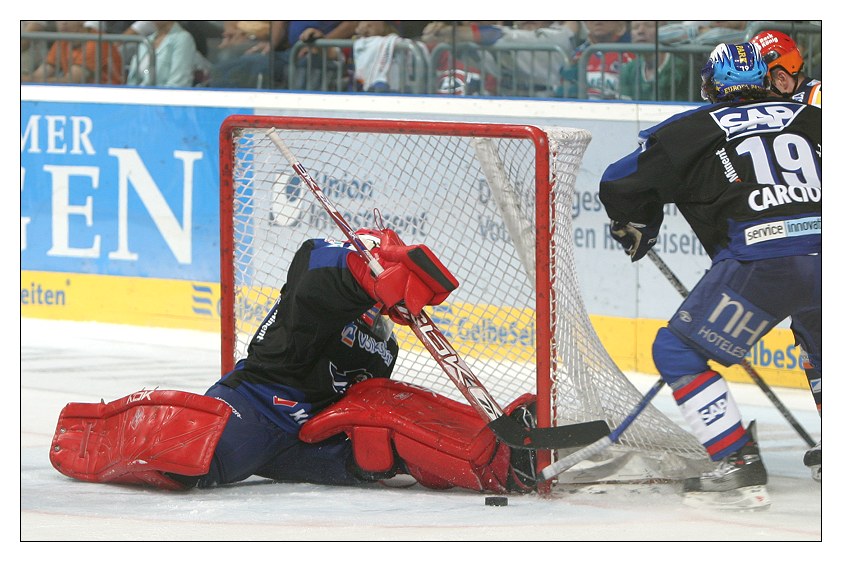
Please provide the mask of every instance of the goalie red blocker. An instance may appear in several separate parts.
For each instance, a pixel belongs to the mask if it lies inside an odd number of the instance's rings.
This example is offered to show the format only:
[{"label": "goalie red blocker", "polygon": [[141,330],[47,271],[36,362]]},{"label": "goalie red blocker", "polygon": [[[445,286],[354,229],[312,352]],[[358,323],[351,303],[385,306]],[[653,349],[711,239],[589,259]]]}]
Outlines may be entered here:
[{"label": "goalie red blocker", "polygon": [[[442,303],[459,285],[458,281],[427,246],[422,244],[407,246],[392,229],[375,230],[365,229],[357,233],[378,241],[370,251],[385,270],[375,278],[364,258],[359,253],[350,253],[347,260],[349,268],[357,281],[373,299],[383,303],[388,310],[403,301],[410,313],[417,316],[425,306],[434,306]],[[406,324],[399,314],[393,313],[389,315],[399,323]]]},{"label": "goalie red blocker", "polygon": [[56,470],[69,477],[86,481],[152,485],[159,488],[174,490],[184,489],[182,485],[162,473],[167,472],[188,476],[197,476],[207,473],[217,444],[231,413],[230,407],[224,402],[215,398],[173,390],[142,390],[108,403],[68,403],[61,412],[50,450],[50,460]]},{"label": "goalie red blocker", "polygon": [[[534,488],[512,469],[512,449],[497,439],[484,420],[471,406],[457,402],[416,386],[387,379],[369,379],[352,386],[341,400],[326,409],[302,426],[299,437],[303,442],[316,443],[342,432],[346,433],[352,442],[354,459],[358,467],[374,480],[390,477],[397,473],[401,460],[409,474],[425,487],[436,489],[459,487],[486,492],[504,493],[510,491],[527,492]],[[526,394],[506,409],[507,414],[536,397]],[[534,472],[534,465],[519,467]]]}]

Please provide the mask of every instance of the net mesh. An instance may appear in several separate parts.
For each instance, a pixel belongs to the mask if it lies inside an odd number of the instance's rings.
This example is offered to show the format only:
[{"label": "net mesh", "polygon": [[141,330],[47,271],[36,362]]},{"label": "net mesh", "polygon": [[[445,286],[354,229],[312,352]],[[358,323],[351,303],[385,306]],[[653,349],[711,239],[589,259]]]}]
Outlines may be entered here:
[{"label": "net mesh", "polygon": [[[604,418],[613,429],[627,416],[642,396],[608,356],[594,330],[583,303],[576,274],[571,213],[576,173],[591,137],[585,130],[556,128],[546,130],[548,145],[536,145],[532,138],[496,138],[488,128],[477,134],[429,134],[422,129],[412,132],[405,122],[399,131],[369,132],[283,129],[273,122],[279,135],[337,209],[353,228],[374,227],[376,219],[396,231],[407,244],[423,243],[432,249],[461,283],[445,304],[428,308],[428,314],[498,402],[504,406],[526,392],[536,392],[538,318],[536,314],[536,183],[549,182],[549,309],[551,332],[549,390],[555,425]],[[245,355],[249,339],[278,295],[294,252],[306,238],[342,238],[341,232],[267,136],[268,126],[232,128],[233,152],[232,180],[233,230],[231,296],[234,300],[235,360]],[[560,481],[686,477],[707,457],[695,439],[651,405],[604,456],[584,463],[560,477]],[[463,402],[464,398],[408,328],[395,327],[401,350],[393,376]],[[536,150],[550,152],[550,177],[536,179]],[[453,133],[473,127],[453,124]]]}]

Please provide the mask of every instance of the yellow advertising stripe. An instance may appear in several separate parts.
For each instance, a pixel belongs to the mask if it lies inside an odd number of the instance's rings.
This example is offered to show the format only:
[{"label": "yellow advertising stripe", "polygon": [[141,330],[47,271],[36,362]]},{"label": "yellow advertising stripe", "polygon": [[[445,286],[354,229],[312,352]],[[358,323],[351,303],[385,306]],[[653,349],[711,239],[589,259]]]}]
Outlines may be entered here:
[{"label": "yellow advertising stripe", "polygon": [[46,319],[99,322],[209,331],[219,331],[220,323],[218,309],[220,291],[218,283],[211,283],[118,276],[112,276],[33,271],[21,271],[21,316]]},{"label": "yellow advertising stripe", "polygon": [[[21,271],[21,316],[46,319],[101,322],[217,332],[220,328],[219,307],[220,284],[191,281],[33,271]],[[432,318],[461,354],[491,360],[534,362],[535,338],[532,311],[457,303],[430,308]],[[651,346],[658,329],[667,324],[665,320],[591,316],[591,321],[604,347],[621,370],[655,374],[656,370],[651,357]],[[767,383],[774,386],[808,389],[807,383],[797,362],[797,353],[790,330],[774,329],[755,346],[749,359]],[[739,365],[728,368],[714,365],[728,381],[752,383],[751,379]],[[402,347],[422,352],[424,346],[408,331],[398,333]]]}]

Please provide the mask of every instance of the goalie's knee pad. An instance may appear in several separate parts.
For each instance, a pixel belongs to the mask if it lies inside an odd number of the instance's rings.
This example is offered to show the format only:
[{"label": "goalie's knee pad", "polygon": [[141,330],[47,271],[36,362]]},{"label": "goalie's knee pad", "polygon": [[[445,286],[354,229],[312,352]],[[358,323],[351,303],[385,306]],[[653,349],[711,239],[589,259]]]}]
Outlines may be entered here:
[{"label": "goalie's knee pad", "polygon": [[[508,446],[499,443],[484,421],[473,408],[438,395],[416,386],[383,379],[372,379],[353,385],[339,402],[328,408],[302,426],[299,436],[305,442],[314,443],[344,431],[352,442],[354,462],[367,480],[379,475],[390,476],[400,471],[410,474],[423,486],[436,489],[456,487],[500,493],[513,490],[527,491],[527,485],[511,477],[512,453]],[[518,465],[524,464],[518,455]]]},{"label": "goalie's knee pad", "polygon": [[106,404],[70,403],[61,412],[50,450],[50,460],[54,467],[64,475],[84,481],[151,485],[162,489],[181,490],[190,487],[195,477],[207,473],[217,444],[231,413],[230,407],[220,400],[187,392],[163,390],[143,390]]}]

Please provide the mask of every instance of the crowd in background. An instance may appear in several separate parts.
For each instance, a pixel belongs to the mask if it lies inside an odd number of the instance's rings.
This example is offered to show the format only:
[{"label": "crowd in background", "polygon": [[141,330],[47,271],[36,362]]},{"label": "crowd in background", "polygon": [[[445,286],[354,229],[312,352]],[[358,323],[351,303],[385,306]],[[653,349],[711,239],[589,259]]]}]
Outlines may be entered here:
[{"label": "crowd in background", "polygon": [[[248,89],[390,92],[433,94],[679,101],[698,101],[698,71],[711,49],[720,42],[743,42],[764,22],[734,21],[414,21],[21,21],[21,83],[72,83],[168,87],[195,87]],[[790,34],[810,43],[802,47],[812,76],[821,78],[821,22],[773,22],[808,31]]]}]

